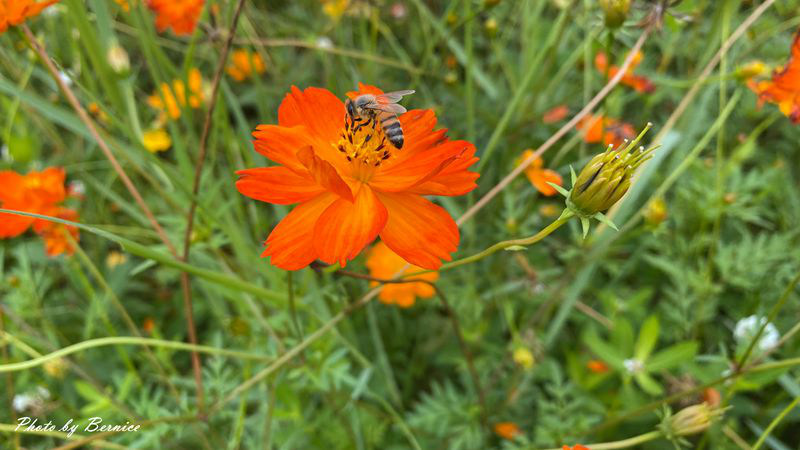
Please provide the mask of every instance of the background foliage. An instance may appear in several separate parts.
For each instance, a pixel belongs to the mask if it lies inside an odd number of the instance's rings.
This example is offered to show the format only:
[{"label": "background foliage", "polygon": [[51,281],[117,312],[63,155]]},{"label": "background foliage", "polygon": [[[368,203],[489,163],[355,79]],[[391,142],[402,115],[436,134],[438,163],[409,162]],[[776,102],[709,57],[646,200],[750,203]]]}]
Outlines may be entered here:
[{"label": "background foliage", "polygon": [[[692,448],[747,448],[800,392],[799,372],[792,365],[724,381],[750,342],[732,334],[737,321],[751,315],[766,316],[786,290],[789,299],[772,322],[785,340],[767,355],[758,345],[751,359],[761,363],[797,359],[798,292],[790,283],[799,269],[800,213],[798,129],[772,105],[761,106],[735,72],[756,58],[772,66],[784,64],[799,20],[800,1],[778,1],[738,39],[671,130],[663,125],[725,40],[760,3],[753,1],[686,0],[670,8],[661,27],[646,39],[637,73],[651,78],[657,90],[646,95],[618,85],[602,103],[599,111],[641,127],[650,120],[664,143],[614,217],[622,232],[596,229],[585,242],[575,221],[526,251],[500,253],[441,274],[437,284],[451,308],[435,297],[404,310],[371,301],[325,329],[329,332],[278,365],[257,384],[240,386],[367,293],[369,283],[322,268],[297,271],[292,278],[259,258],[262,239],[289,208],[254,202],[235,192],[235,170],[266,164],[251,148],[250,133],[258,123],[276,123],[277,106],[291,85],[325,87],[342,96],[360,80],[390,90],[414,88],[408,107],[434,108],[452,137],[475,141],[481,157],[478,191],[441,202],[456,218],[509,172],[524,149],[538,147],[564,123],[543,124],[542,114],[563,103],[575,114],[607,81],[593,66],[594,55],[601,50],[620,63],[643,30],[636,25],[656,3],[636,0],[624,28],[610,33],[596,1],[351,1],[340,18],[327,14],[319,1],[247,1],[233,46],[255,50],[266,61],[267,73],[240,84],[224,76],[214,116],[189,265],[224,277],[193,276],[194,315],[200,344],[261,356],[201,355],[207,417],[200,421],[189,353],[175,348],[116,345],[86,349],[33,368],[2,375],[2,447],[53,448],[64,438],[11,433],[17,416],[30,415],[58,423],[100,415],[108,423],[147,422],[140,432],[99,437],[104,441],[137,448],[535,448],[619,440],[654,430],[662,404],[676,408],[701,401],[696,387],[711,382],[729,409],[722,420],[691,441]],[[0,35],[0,122],[4,152],[0,168],[21,171],[63,165],[70,181],[82,181],[86,194],[72,202],[84,222],[107,234],[82,230],[79,251],[72,257],[47,258],[35,235],[0,243],[0,295],[3,314],[4,362],[19,362],[97,337],[139,335],[175,342],[187,341],[179,273],[154,232],[18,30]],[[82,104],[96,103],[103,112],[102,132],[174,243],[183,238],[204,109],[189,110],[166,126],[174,144],[167,153],[151,154],[140,143],[157,114],[145,101],[157,86],[197,67],[208,81],[212,78],[236,2],[212,0],[190,40],[155,31],[150,10],[133,0],[128,11],[106,0],[64,0],[30,24],[69,79]],[[463,227],[458,257],[472,254],[498,241],[533,234],[554,219],[544,214],[562,200],[543,197],[521,176]],[[546,165],[565,175],[601,149],[572,131],[544,156]],[[773,430],[765,445],[775,449],[799,448],[798,413],[793,410]],[[130,55],[130,73],[114,73],[106,54],[117,43]],[[655,192],[667,211],[665,220],[640,220]],[[493,424],[511,421],[521,429],[514,441],[493,433]],[[14,396],[40,396],[35,410],[13,411]],[[522,348],[533,354],[534,364],[516,362],[512,355]],[[587,368],[588,360],[603,360],[610,370],[597,374]],[[363,256],[347,270],[366,274]],[[642,448],[673,448],[662,438]],[[454,330],[451,311],[464,338],[463,348]],[[634,374],[628,367],[632,358],[644,366]],[[470,375],[471,359],[481,388]],[[121,238],[142,245],[118,245]]]}]

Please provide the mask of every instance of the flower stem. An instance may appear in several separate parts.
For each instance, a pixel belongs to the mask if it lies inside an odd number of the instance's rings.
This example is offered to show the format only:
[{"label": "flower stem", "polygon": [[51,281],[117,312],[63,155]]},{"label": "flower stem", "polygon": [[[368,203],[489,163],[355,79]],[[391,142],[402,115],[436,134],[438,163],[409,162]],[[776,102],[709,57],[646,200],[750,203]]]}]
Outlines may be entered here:
[{"label": "flower stem", "polygon": [[[652,431],[641,435],[622,440],[610,442],[584,445],[591,450],[605,450],[629,448],[642,443],[651,441],[662,436],[661,431]],[[547,449],[550,450],[561,450],[560,449]]]},{"label": "flower stem", "polygon": [[[572,211],[565,209],[557,219],[534,235],[526,238],[508,240],[499,242],[476,254],[457,260],[442,265],[438,270],[443,271],[480,260],[500,250],[506,249],[516,246],[528,246],[537,243],[560,227],[575,215]],[[411,276],[418,275],[426,272],[419,272],[406,275]]]},{"label": "flower stem", "polygon": [[752,447],[751,450],[757,450],[766,440],[772,431],[785,417],[787,415],[800,403],[800,396],[798,396],[777,416],[775,417],[764,431],[756,442]]}]

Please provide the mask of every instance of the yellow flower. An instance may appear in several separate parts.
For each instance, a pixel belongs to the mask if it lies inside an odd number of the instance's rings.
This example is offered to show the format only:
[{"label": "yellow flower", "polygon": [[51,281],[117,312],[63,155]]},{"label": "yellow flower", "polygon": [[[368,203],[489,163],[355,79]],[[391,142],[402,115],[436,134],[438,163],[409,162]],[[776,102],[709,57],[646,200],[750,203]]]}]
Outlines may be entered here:
[{"label": "yellow flower", "polygon": [[115,267],[125,263],[127,259],[124,253],[116,251],[112,251],[107,255],[106,260],[106,264],[108,268],[112,269]]},{"label": "yellow flower", "polygon": [[643,214],[646,223],[652,226],[655,226],[663,222],[668,217],[666,202],[661,198],[656,198],[647,205]]},{"label": "yellow flower", "polygon": [[44,363],[43,368],[46,373],[51,376],[55,378],[63,378],[67,368],[66,362],[61,358],[57,358],[48,361]]},{"label": "yellow flower", "polygon": [[189,71],[188,78],[188,82],[189,92],[186,91],[186,85],[182,79],[174,80],[171,87],[166,83],[161,83],[159,91],[148,97],[148,104],[152,107],[166,113],[173,120],[180,118],[181,114],[181,108],[188,106],[195,109],[199,108],[203,103],[205,96],[203,85],[202,75],[196,67]]},{"label": "yellow flower", "polygon": [[255,74],[261,74],[265,72],[266,68],[263,60],[259,54],[245,50],[235,50],[232,55],[232,61],[226,70],[229,75],[237,81],[241,82]]},{"label": "yellow flower", "polygon": [[348,8],[351,0],[321,0],[323,4],[323,12],[333,20],[337,21],[341,18]]},{"label": "yellow flower", "polygon": [[162,129],[155,129],[143,133],[142,142],[145,148],[152,153],[167,151],[171,146],[172,142],[168,133]]},{"label": "yellow flower", "polygon": [[524,347],[519,347],[514,350],[513,355],[513,359],[517,364],[526,369],[532,368],[535,362],[535,359],[531,351]]}]

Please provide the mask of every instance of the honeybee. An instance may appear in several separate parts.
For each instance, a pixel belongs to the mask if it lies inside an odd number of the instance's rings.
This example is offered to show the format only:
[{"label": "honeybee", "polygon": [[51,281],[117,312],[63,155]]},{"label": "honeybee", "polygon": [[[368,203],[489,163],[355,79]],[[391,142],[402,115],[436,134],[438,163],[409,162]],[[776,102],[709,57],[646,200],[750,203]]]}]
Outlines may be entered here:
[{"label": "honeybee", "polygon": [[347,113],[356,125],[354,132],[365,126],[374,126],[379,123],[390,143],[398,149],[403,148],[404,140],[402,127],[397,116],[407,111],[399,102],[403,96],[413,94],[415,90],[402,90],[379,95],[363,94],[352,100],[348,98],[345,103]]}]

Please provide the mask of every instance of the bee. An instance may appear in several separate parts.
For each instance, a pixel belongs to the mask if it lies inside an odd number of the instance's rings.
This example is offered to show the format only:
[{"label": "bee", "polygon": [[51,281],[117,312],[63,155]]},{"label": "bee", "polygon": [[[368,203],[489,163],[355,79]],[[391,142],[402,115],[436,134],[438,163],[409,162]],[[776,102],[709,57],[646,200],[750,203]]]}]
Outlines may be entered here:
[{"label": "bee", "polygon": [[403,96],[413,94],[415,90],[402,90],[379,95],[363,94],[352,100],[347,98],[345,105],[347,113],[355,125],[354,133],[364,126],[374,126],[379,123],[390,143],[398,149],[402,149],[404,142],[403,130],[397,116],[407,111],[399,102]]}]

